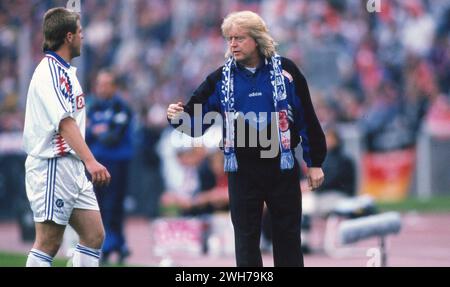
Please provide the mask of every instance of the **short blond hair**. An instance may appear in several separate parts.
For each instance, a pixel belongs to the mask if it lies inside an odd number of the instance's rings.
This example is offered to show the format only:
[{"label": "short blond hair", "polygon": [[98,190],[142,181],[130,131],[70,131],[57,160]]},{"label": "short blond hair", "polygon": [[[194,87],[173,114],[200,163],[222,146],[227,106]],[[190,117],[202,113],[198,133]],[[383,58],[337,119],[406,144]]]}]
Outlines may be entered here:
[{"label": "short blond hair", "polygon": [[43,51],[57,51],[64,43],[67,33],[71,32],[75,34],[78,28],[78,21],[80,21],[80,15],[65,8],[61,7],[56,7],[58,8],[53,8],[47,11],[44,16],[43,27],[44,42],[43,43]]},{"label": "short blond hair", "polygon": [[[260,54],[267,58],[273,57],[276,52],[276,45],[278,45],[269,34],[269,31],[263,19],[257,14],[251,11],[241,11],[228,14],[225,18],[221,26],[222,33],[224,37],[228,37],[229,33],[233,26],[237,26],[244,29],[248,31],[249,35],[255,40],[258,45],[258,49]],[[224,56],[227,58],[232,55],[229,46]]]}]

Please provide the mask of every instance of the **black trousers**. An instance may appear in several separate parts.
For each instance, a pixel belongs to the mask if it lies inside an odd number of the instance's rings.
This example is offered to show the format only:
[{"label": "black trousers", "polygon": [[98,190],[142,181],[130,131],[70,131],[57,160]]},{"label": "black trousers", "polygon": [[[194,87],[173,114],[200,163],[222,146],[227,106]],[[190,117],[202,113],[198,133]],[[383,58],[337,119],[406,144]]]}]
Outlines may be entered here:
[{"label": "black trousers", "polygon": [[263,265],[260,248],[261,224],[264,202],[266,203],[272,219],[273,253],[275,266],[303,266],[303,256],[301,252],[300,228],[301,222],[301,200],[299,166],[297,160],[292,170],[281,170],[279,158],[271,159],[249,159],[238,156],[238,171],[228,174],[229,195],[231,216],[235,235],[235,243],[236,263],[238,267],[258,267]]}]

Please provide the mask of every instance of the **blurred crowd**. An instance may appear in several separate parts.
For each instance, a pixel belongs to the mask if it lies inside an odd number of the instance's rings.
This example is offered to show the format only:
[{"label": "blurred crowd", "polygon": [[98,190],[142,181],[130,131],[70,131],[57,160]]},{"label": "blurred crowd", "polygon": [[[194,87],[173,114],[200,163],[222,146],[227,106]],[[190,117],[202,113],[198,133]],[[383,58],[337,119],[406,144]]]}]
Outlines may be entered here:
[{"label": "blurred crowd", "polygon": [[[94,92],[94,80],[100,69],[109,68],[117,72],[119,88],[123,96],[133,109],[136,115],[135,142],[138,157],[146,162],[151,169],[161,168],[161,154],[158,150],[158,141],[167,125],[165,110],[168,103],[186,100],[207,75],[224,62],[225,45],[220,28],[223,17],[231,11],[247,9],[261,13],[278,44],[279,53],[292,59],[301,67],[309,83],[312,97],[320,121],[325,125],[340,123],[358,123],[369,150],[378,151],[407,147],[415,144],[417,133],[434,99],[443,98],[448,102],[450,91],[450,2],[443,0],[379,0],[381,11],[368,13],[365,1],[353,0],[162,0],[82,0],[81,12],[84,37],[82,56],[75,64],[79,69],[78,74],[86,95]],[[42,56],[41,45],[42,41],[41,26],[43,13],[50,7],[67,5],[65,0],[1,0],[0,6],[0,133],[22,131],[26,92],[31,74]]]},{"label": "blurred crowd", "polygon": [[[322,121],[354,121],[366,116],[370,130],[377,123],[373,116],[380,109],[391,115],[390,109],[413,109],[410,113],[422,115],[428,102],[437,95],[449,92],[449,3],[441,0],[381,1],[381,12],[368,13],[365,1],[349,0],[308,1],[294,0],[213,1],[201,0],[145,0],[119,1],[94,0],[82,2],[82,20],[84,28],[85,44],[81,61],[82,70],[81,76],[85,91],[90,92],[93,85],[92,80],[101,68],[113,68],[119,75],[121,86],[138,113],[146,114],[150,107],[188,98],[193,90],[211,70],[222,64],[225,44],[220,32],[220,22],[229,11],[241,9],[255,10],[263,16],[279,45],[280,54],[288,56],[301,66],[307,77]],[[43,14],[49,7],[66,5],[66,0],[5,0],[0,3],[0,97],[2,113],[1,130],[21,129],[20,120],[12,121],[3,114],[22,109],[25,95],[18,94],[21,85],[26,84],[32,70],[41,58],[42,35],[40,29]]]}]

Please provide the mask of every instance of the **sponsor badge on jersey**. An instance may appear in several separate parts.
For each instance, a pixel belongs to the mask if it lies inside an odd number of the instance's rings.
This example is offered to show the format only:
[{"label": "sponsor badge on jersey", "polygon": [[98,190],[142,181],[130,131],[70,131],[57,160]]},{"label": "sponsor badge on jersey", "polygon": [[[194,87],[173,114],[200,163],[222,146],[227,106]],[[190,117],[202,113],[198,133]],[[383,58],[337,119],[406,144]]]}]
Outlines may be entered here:
[{"label": "sponsor badge on jersey", "polygon": [[76,97],[76,104],[77,110],[79,110],[83,108],[84,108],[85,104],[84,94],[82,94]]}]

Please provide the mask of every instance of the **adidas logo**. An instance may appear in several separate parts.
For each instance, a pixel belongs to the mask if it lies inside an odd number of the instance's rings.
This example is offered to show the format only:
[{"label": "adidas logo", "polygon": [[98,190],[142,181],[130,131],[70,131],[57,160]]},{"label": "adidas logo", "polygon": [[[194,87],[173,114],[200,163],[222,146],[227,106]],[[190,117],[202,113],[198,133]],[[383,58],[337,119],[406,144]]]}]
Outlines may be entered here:
[{"label": "adidas logo", "polygon": [[249,96],[250,97],[255,97],[262,96],[262,92],[252,92],[254,93],[250,93]]}]

